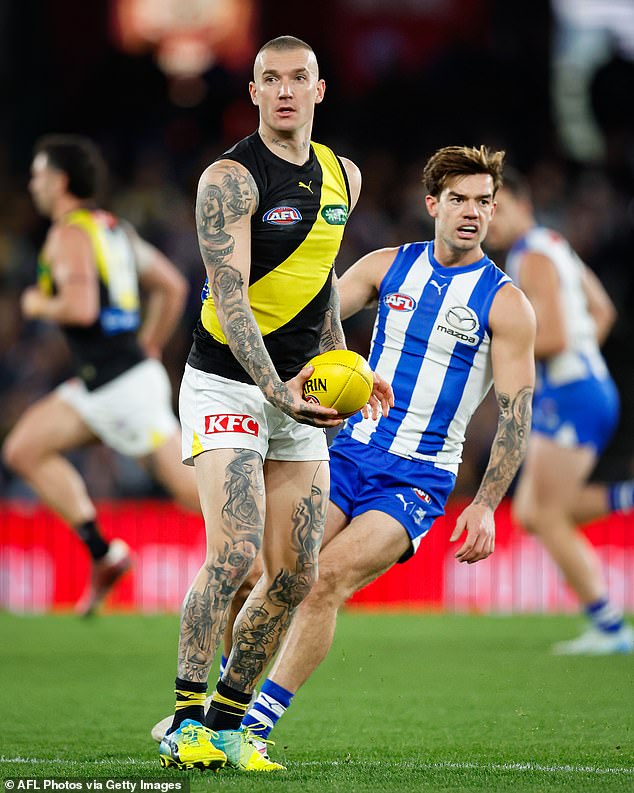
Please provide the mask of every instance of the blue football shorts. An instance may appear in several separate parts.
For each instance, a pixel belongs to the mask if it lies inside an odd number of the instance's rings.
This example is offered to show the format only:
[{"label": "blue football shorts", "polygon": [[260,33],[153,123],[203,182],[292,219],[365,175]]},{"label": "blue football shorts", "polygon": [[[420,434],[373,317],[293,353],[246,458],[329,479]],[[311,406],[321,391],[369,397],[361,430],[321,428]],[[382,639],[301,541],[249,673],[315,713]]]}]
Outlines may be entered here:
[{"label": "blue football shorts", "polygon": [[452,472],[437,468],[431,463],[408,459],[359,442],[346,435],[337,435],[330,448],[331,465],[330,472],[330,500],[339,507],[350,520],[373,509],[387,514],[403,525],[411,540],[411,549],[399,561],[404,562],[413,555],[436,518],[444,514],[445,504],[454,487],[456,478]]},{"label": "blue football shorts", "polygon": [[573,448],[580,446],[591,446],[599,455],[609,442],[616,428],[619,417],[619,398],[617,389],[611,378],[603,379],[591,378],[559,386],[545,385],[535,393],[533,403],[532,430],[549,437],[562,447]]}]

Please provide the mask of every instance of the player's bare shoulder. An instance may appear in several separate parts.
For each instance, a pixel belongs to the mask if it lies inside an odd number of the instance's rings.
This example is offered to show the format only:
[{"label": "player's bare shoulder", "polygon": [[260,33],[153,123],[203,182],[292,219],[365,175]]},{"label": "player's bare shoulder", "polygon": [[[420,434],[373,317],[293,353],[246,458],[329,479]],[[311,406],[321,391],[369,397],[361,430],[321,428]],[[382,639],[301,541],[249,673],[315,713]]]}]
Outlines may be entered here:
[{"label": "player's bare shoulder", "polygon": [[197,200],[197,219],[200,227],[201,220],[204,226],[216,227],[234,223],[254,214],[258,207],[259,195],[257,186],[249,170],[241,164],[231,160],[218,160],[206,168],[199,181]]},{"label": "player's bare shoulder", "polygon": [[[196,203],[196,222],[199,245],[205,266],[209,268],[215,268],[228,263],[232,260],[237,244],[245,251],[250,237],[250,219],[257,208],[259,199],[257,187],[251,173],[242,165],[232,160],[220,160],[211,164],[203,173],[199,181]],[[244,265],[247,260],[242,256]]]},{"label": "player's bare shoulder", "polygon": [[43,254],[51,263],[57,275],[69,268],[74,269],[84,261],[91,263],[93,257],[92,246],[90,238],[85,230],[78,226],[64,223],[55,223],[48,231],[43,250]]},{"label": "player's bare shoulder", "polygon": [[536,320],[534,311],[528,299],[522,291],[509,281],[499,289],[493,300],[489,315],[489,324],[491,328],[492,334],[514,335],[518,337],[535,338]]},{"label": "player's bare shoulder", "polygon": [[359,266],[359,269],[363,269],[366,278],[378,289],[385,276],[392,265],[399,251],[399,247],[385,247],[371,252],[360,259],[355,266]]},{"label": "player's bare shoulder", "polygon": [[393,262],[398,252],[399,248],[382,248],[365,255],[350,267],[340,278],[338,282],[338,288],[341,304],[341,317],[346,318],[366,307],[370,307],[376,304],[377,298],[382,281]]},{"label": "player's bare shoulder", "polygon": [[349,159],[345,157],[339,157],[340,160],[344,168],[350,189],[351,203],[350,210],[354,209],[360,195],[362,180],[361,172],[357,165]]}]

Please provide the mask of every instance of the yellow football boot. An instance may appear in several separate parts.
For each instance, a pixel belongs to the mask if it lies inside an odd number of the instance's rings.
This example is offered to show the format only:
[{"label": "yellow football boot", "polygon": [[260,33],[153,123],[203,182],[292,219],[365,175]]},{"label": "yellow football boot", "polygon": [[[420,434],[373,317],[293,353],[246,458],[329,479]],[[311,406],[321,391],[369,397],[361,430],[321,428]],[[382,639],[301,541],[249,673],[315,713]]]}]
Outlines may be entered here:
[{"label": "yellow football boot", "polygon": [[164,736],[159,747],[159,758],[162,768],[175,767],[182,770],[186,770],[194,768],[217,770],[225,765],[227,761],[226,753],[215,746],[211,741],[219,735],[198,722],[187,718],[181,724],[178,729]]},{"label": "yellow football boot", "polygon": [[251,734],[249,729],[243,728],[239,730],[220,730],[214,734],[214,745],[226,755],[228,767],[243,771],[269,772],[286,770],[285,766],[271,760],[265,752],[259,750],[256,742],[264,743]]}]

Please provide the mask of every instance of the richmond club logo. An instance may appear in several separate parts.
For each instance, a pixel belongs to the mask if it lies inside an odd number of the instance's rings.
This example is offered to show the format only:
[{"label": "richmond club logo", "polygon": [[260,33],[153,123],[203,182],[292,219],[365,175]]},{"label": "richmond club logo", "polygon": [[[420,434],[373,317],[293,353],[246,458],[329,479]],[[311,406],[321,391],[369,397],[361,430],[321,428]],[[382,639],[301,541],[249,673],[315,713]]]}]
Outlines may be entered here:
[{"label": "richmond club logo", "polygon": [[302,220],[302,215],[296,208],[288,206],[281,206],[268,210],[262,217],[263,222],[275,225],[284,226],[293,225]]},{"label": "richmond club logo", "polygon": [[416,301],[408,295],[403,293],[391,293],[386,296],[385,297],[383,302],[389,309],[398,311],[409,312],[413,311],[416,307]]}]

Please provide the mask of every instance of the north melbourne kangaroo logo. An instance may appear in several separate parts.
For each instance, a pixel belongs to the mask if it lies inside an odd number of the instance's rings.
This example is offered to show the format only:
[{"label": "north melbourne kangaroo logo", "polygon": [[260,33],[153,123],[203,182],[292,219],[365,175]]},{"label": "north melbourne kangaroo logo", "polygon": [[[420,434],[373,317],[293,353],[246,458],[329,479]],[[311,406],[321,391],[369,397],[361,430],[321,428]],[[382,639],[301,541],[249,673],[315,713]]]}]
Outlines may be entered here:
[{"label": "north melbourne kangaroo logo", "polygon": [[435,286],[438,291],[439,296],[442,293],[442,289],[446,287],[447,287],[447,283],[439,284],[435,279],[431,279],[430,282],[431,285]]}]

